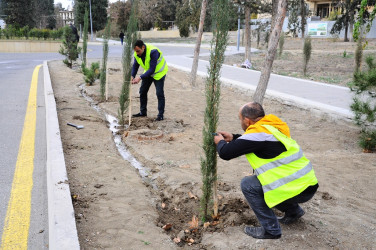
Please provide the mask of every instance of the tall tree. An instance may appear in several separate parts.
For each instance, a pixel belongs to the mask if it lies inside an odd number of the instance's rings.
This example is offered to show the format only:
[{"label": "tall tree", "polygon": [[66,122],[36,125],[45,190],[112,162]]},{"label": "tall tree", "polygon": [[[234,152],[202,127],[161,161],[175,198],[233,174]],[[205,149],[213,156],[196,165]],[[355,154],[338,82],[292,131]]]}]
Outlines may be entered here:
[{"label": "tall tree", "polygon": [[203,31],[206,14],[206,11],[208,0],[202,0],[202,2],[200,14],[200,20],[198,32],[196,42],[194,53],[194,57],[192,65],[190,80],[191,81],[191,85],[194,86],[196,85],[196,78],[198,65],[198,61],[200,52],[200,49]]},{"label": "tall tree", "polygon": [[3,0],[4,12],[6,16],[5,21],[8,25],[9,24],[15,25],[21,27],[27,26],[31,27],[35,27],[34,14],[33,12],[34,8],[33,1],[27,0]]},{"label": "tall tree", "polygon": [[35,22],[38,28],[47,28],[52,29],[56,27],[56,19],[54,15],[54,0],[34,0],[34,14]]},{"label": "tall tree", "polygon": [[245,5],[245,55],[244,60],[252,61],[250,56],[251,52],[251,25],[250,20],[251,12],[251,8],[249,5]]},{"label": "tall tree", "polygon": [[302,38],[304,38],[305,34],[305,27],[307,22],[306,19],[307,9],[305,3],[305,1],[304,0],[300,0],[300,7],[301,23],[301,28]]},{"label": "tall tree", "polygon": [[214,216],[218,217],[217,173],[217,158],[216,149],[212,133],[216,131],[218,122],[219,112],[220,89],[221,85],[220,78],[220,73],[224,58],[224,53],[227,47],[229,24],[229,16],[227,13],[229,6],[229,0],[214,0],[212,17],[214,25],[213,37],[211,43],[210,65],[208,69],[208,76],[206,80],[206,105],[204,121],[203,136],[203,147],[205,158],[201,158],[201,168],[203,184],[202,188],[203,192],[201,199],[202,220],[206,220],[209,214],[209,206],[211,195],[213,195],[214,207]]},{"label": "tall tree", "polygon": [[259,82],[253,97],[254,101],[258,102],[258,103],[262,104],[267,87],[269,80],[272,67],[273,63],[277,50],[278,43],[284,20],[286,14],[287,4],[287,0],[279,0],[278,10],[277,14],[275,18],[273,18],[274,22],[274,26],[273,26],[267,54],[265,58],[264,66],[263,66]]},{"label": "tall tree", "polygon": [[[108,0],[92,0],[91,3],[92,22],[93,26],[93,31],[95,32],[104,28],[107,22],[107,14]],[[76,25],[80,25],[79,24],[83,25],[84,23],[84,19],[85,9],[87,4],[87,0],[75,0],[74,10],[75,14],[75,21]]]},{"label": "tall tree", "polygon": [[287,7],[289,12],[288,23],[288,28],[294,38],[298,37],[298,34],[301,29],[302,25],[300,25],[300,21],[298,17],[299,16],[300,4],[300,0],[288,0],[288,7]]},{"label": "tall tree", "polygon": [[178,4],[177,7],[178,10],[176,16],[176,25],[177,25],[179,29],[179,33],[181,37],[188,37],[190,32],[190,26],[191,22],[190,18],[191,14],[191,10],[189,2],[189,0],[185,0],[182,4]]}]

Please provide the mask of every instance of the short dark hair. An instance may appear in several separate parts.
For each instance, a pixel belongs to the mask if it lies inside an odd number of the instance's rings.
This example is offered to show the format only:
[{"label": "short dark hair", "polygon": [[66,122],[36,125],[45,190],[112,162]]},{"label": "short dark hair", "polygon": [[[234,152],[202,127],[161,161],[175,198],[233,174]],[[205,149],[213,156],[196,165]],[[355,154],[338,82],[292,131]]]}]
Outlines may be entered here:
[{"label": "short dark hair", "polygon": [[133,48],[137,47],[136,46],[142,49],[143,46],[145,45],[143,41],[141,40],[137,40],[135,43]]},{"label": "short dark hair", "polygon": [[241,111],[241,116],[242,114],[243,118],[247,118],[253,120],[254,120],[260,117],[264,117],[265,115],[264,109],[263,108],[260,104],[256,102],[252,102],[252,103],[245,105]]}]

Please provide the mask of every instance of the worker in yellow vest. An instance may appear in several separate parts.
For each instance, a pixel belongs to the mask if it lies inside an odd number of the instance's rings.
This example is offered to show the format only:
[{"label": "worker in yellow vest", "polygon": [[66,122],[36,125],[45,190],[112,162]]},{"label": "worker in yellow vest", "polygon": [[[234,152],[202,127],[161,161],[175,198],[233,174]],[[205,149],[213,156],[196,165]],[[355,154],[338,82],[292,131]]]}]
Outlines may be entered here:
[{"label": "worker in yellow vest", "polygon": [[[132,116],[135,117],[142,117],[147,116],[147,94],[152,83],[154,82],[156,89],[156,93],[158,101],[158,115],[155,121],[160,121],[164,119],[165,100],[164,89],[164,83],[166,75],[168,71],[168,67],[165,59],[161,51],[156,47],[150,44],[146,44],[141,40],[137,40],[134,46],[134,58],[135,58],[131,73],[132,77],[132,84],[137,84],[142,80],[139,92],[140,94],[140,112]],[[143,75],[135,77],[136,75],[140,65],[144,70]]]},{"label": "worker in yellow vest", "polygon": [[[318,183],[310,161],[306,158],[298,144],[290,137],[289,127],[276,116],[271,114],[265,115],[263,108],[259,103],[251,102],[240,108],[239,113],[239,117],[242,128],[245,132],[242,136],[222,131],[218,132],[214,137],[214,141],[217,146],[217,151],[220,157],[225,160],[229,160],[237,157],[241,155],[245,155],[253,169],[254,175],[244,177],[241,182],[241,188],[244,195],[259,221],[262,227],[252,227],[246,226],[243,231],[248,235],[258,239],[276,239],[280,238],[282,233],[279,223],[288,224],[292,223],[296,221],[305,214],[304,210],[298,205],[311,199],[314,195],[318,188]],[[283,217],[276,217],[272,209],[273,207],[285,213]]]}]

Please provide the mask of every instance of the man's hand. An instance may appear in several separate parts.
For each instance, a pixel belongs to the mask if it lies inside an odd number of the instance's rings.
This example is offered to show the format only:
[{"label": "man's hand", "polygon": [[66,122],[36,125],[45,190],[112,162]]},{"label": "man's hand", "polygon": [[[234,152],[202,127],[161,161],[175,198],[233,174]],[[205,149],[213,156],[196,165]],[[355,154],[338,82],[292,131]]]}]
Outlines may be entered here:
[{"label": "man's hand", "polygon": [[136,84],[140,82],[141,81],[141,77],[139,76],[135,77],[137,78],[132,78],[132,79],[131,83],[134,84]]},{"label": "man's hand", "polygon": [[219,131],[218,134],[222,135],[223,139],[227,142],[231,142],[233,139],[233,134],[228,132],[223,131]]},{"label": "man's hand", "polygon": [[214,141],[216,145],[220,142],[218,141],[224,140],[224,137],[219,133],[218,132],[216,136],[214,136]]}]

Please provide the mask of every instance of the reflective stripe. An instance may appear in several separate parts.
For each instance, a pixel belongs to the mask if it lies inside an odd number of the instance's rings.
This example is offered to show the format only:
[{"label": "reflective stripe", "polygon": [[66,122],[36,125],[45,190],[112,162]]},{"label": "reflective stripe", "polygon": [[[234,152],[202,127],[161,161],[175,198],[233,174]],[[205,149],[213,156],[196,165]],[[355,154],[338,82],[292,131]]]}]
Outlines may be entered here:
[{"label": "reflective stripe", "polygon": [[259,133],[253,133],[245,134],[239,137],[238,139],[241,139],[253,141],[276,141],[274,142],[280,141],[272,134],[270,134],[263,132]]},{"label": "reflective stripe", "polygon": [[313,169],[312,166],[311,162],[309,162],[305,167],[298,171],[290,175],[283,178],[277,180],[269,184],[262,186],[264,193],[264,194],[269,191],[276,189],[286,184],[302,177],[307,174]]},{"label": "reflective stripe", "polygon": [[164,70],[166,63],[166,61],[164,61],[164,63],[162,67],[159,71],[155,72],[151,75],[153,77],[158,73],[162,72]]},{"label": "reflective stripe", "polygon": [[163,56],[161,56],[157,61],[157,65],[163,60]]},{"label": "reflective stripe", "polygon": [[303,152],[300,148],[299,152],[296,153],[284,158],[279,159],[275,161],[267,163],[256,169],[255,168],[256,175],[259,175],[264,173],[267,171],[280,166],[289,164],[290,163],[294,161],[299,160],[302,156],[303,158]]}]

